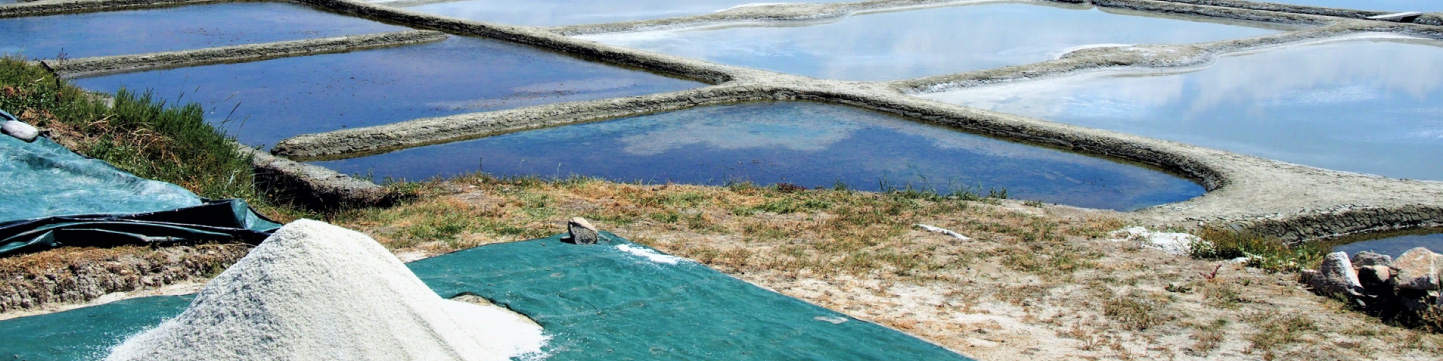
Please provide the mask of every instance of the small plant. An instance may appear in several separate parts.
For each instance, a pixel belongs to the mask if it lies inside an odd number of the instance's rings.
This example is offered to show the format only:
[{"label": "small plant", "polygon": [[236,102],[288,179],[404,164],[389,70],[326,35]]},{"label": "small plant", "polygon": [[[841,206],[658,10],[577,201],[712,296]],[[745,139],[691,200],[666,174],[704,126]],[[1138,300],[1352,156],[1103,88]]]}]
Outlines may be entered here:
[{"label": "small plant", "polygon": [[1124,295],[1111,297],[1104,302],[1103,309],[1105,316],[1124,327],[1133,330],[1144,330],[1162,324],[1170,319],[1164,312],[1165,303],[1145,293],[1134,291]]},{"label": "small plant", "polygon": [[795,184],[782,182],[783,183],[776,183],[775,187],[779,191],[785,193],[789,193],[803,191],[807,190],[807,187],[800,186]]},{"label": "small plant", "polygon": [[1272,272],[1292,272],[1316,266],[1328,252],[1328,248],[1315,242],[1305,243],[1290,247],[1279,239],[1239,234],[1231,230],[1216,228],[1204,228],[1198,233],[1203,242],[1194,242],[1190,247],[1189,252],[1192,257],[1202,259],[1223,259],[1246,258],[1248,266],[1259,268]]},{"label": "small plant", "polygon": [[1203,277],[1205,280],[1210,281],[1215,280],[1223,264],[1219,263],[1211,272],[1199,272],[1199,275]]}]

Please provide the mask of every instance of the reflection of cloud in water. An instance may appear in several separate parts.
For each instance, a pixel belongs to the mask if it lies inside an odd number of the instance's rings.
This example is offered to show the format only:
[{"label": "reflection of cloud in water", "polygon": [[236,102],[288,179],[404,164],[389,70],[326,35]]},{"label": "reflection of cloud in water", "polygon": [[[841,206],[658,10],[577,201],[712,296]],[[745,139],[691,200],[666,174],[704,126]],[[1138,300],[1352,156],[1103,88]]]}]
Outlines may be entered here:
[{"label": "reflection of cloud in water", "polygon": [[[1122,75],[1105,72],[1020,83],[995,85],[927,95],[925,97],[969,106],[1046,118],[1082,118],[1118,121],[1169,120],[1179,116],[1188,120],[1223,108],[1246,107],[1245,111],[1259,116],[1258,107],[1266,105],[1320,105],[1353,103],[1401,94],[1418,99],[1426,98],[1443,86],[1437,79],[1443,78],[1443,67],[1437,66],[1438,52],[1421,46],[1374,46],[1365,51],[1357,50],[1358,40],[1294,47],[1223,58],[1209,68],[1182,74],[1158,75]],[[1186,108],[1181,114],[1163,114],[1172,105]]]},{"label": "reflection of cloud in water", "polygon": [[708,108],[649,116],[658,128],[644,133],[622,137],[625,152],[638,155],[654,155],[684,147],[701,145],[730,150],[750,148],[782,147],[797,151],[822,151],[851,136],[852,132],[864,127],[855,120],[816,106],[800,107],[792,104],[767,107],[739,106]]},{"label": "reflection of cloud in water", "polygon": [[512,91],[518,93],[553,93],[562,92],[566,93],[575,92],[596,92],[628,88],[637,85],[636,79],[628,78],[612,77],[610,78],[597,78],[573,80],[562,82],[552,82],[540,83],[517,87],[512,88]]},{"label": "reflection of cloud in water", "polygon": [[1071,9],[1034,4],[992,3],[856,15],[833,22],[803,26],[752,27],[676,30],[590,35],[583,39],[736,65],[754,67],[801,75],[852,80],[883,80],[952,73],[1048,60],[1062,50],[1100,43],[1186,43],[1244,37],[1272,32],[1264,29],[1180,20],[1111,14],[1094,9]]},{"label": "reflection of cloud in water", "polygon": [[1438,168],[1418,166],[1432,161],[1443,148],[1443,122],[1438,100],[1443,98],[1443,67],[1436,66],[1443,60],[1443,42],[1411,40],[1350,40],[1287,47],[1221,58],[1210,67],[1177,74],[1136,73],[1120,70],[1017,83],[978,87],[922,96],[947,102],[1159,138],[1331,169],[1370,173],[1403,178],[1441,179]]},{"label": "reflection of cloud in water", "polygon": [[1040,160],[1069,164],[1094,165],[1109,161],[1041,147],[993,139],[950,128],[923,124],[881,113],[848,107],[805,103],[780,103],[714,107],[647,116],[647,124],[607,124],[608,132],[625,132],[621,128],[647,127],[646,132],[621,137],[627,153],[639,155],[654,155],[685,147],[703,145],[727,150],[775,147],[807,152],[828,150],[857,132],[887,131],[923,139],[939,150],[958,150],[993,157]]},{"label": "reflection of cloud in water", "polygon": [[1167,105],[1182,97],[1185,82],[1183,77],[1169,76],[1146,78],[1146,86],[1096,86],[1099,82],[1117,79],[1117,73],[1100,72],[1060,78],[981,87],[923,95],[927,98],[984,109],[1013,113],[1042,118],[1055,118],[1060,115],[1077,118],[1102,119],[1113,121],[1142,120],[1150,111]]}]

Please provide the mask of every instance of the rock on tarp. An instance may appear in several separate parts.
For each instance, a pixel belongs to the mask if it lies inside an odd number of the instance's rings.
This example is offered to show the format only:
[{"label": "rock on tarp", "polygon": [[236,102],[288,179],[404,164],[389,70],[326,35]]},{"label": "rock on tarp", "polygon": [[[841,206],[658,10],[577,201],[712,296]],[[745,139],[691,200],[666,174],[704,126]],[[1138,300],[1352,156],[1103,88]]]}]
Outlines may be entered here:
[{"label": "rock on tarp", "polygon": [[209,202],[176,185],[136,177],[99,160],[87,158],[43,137],[29,143],[10,137],[0,137],[0,257],[70,245],[97,246],[124,244],[206,240],[238,240],[258,242],[279,225],[256,214],[241,200]]}]

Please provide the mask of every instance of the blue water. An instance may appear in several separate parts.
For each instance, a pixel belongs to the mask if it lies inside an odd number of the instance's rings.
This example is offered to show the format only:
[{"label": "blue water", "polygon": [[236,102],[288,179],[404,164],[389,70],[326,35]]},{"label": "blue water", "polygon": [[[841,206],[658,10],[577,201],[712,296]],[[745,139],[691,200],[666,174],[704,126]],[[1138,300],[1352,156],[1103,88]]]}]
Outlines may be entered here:
[{"label": "blue water", "polygon": [[[884,327],[757,287],[690,261],[660,263],[633,253],[655,251],[604,233],[602,242],[594,245],[563,244],[560,237],[492,245],[466,250],[407,264],[417,276],[445,298],[467,293],[484,296],[497,304],[528,316],[542,325],[550,339],[543,349],[549,361],[644,360],[725,360],[732,361],[806,359],[825,360],[971,360],[946,349]],[[0,321],[0,359],[71,361],[99,359],[126,337],[184,311],[193,296],[139,298],[64,312]]]},{"label": "blue water", "polygon": [[1397,178],[1443,180],[1443,93],[1443,41],[1375,41],[1357,40],[1284,48],[1243,55],[1224,57],[1206,69],[1177,74],[1143,75],[1128,73],[1093,74],[959,90],[925,97],[967,106],[1020,114],[1044,119],[1176,141],[1330,169],[1377,174]]},{"label": "blue water", "polygon": [[0,53],[20,53],[29,58],[55,59],[61,53],[70,58],[182,50],[212,47],[407,30],[401,27],[319,11],[305,6],[276,2],[245,2],[198,5],[166,8],[0,19]]},{"label": "blue water", "polygon": [[541,129],[345,160],[316,163],[344,173],[367,174],[378,180],[388,177],[416,180],[480,171],[502,176],[531,175],[564,177],[575,174],[621,181],[666,182],[718,185],[741,180],[764,184],[786,182],[808,187],[830,187],[840,182],[851,189],[881,190],[885,181],[898,189],[910,185],[942,191],[968,189],[985,194],[988,189],[1006,188],[1010,197],[1087,207],[1126,210],[1189,199],[1203,193],[1201,186],[1157,171],[1066,152],[986,138],[946,128],[925,125],[881,113],[849,107],[811,103],[752,103],[699,108],[593,123]]},{"label": "blue water", "polygon": [[1277,32],[1268,29],[1142,16],[1117,15],[1093,9],[1017,4],[982,4],[851,16],[835,23],[790,27],[737,27],[714,29],[680,30],[593,35],[582,38],[610,44],[734,65],[815,77],[848,80],[890,80],[938,75],[1032,63],[1049,60],[1072,48],[1085,45],[1119,43],[1190,43],[1247,37]]},{"label": "blue water", "polygon": [[[713,0],[541,0],[519,1],[497,0],[471,0],[437,3],[408,7],[408,10],[456,18],[519,25],[546,26],[575,25],[669,18],[701,15],[744,4],[759,3],[804,2],[797,1]],[[840,2],[847,0],[807,0],[813,3]]]},{"label": "blue water", "polygon": [[1270,0],[1266,2],[1285,4],[1303,5],[1349,9],[1403,12],[1407,11],[1436,12],[1443,11],[1443,1],[1431,0]]},{"label": "blue water", "polygon": [[1351,243],[1334,247],[1333,251],[1344,251],[1351,255],[1364,251],[1369,251],[1392,256],[1396,258],[1408,250],[1418,247],[1424,247],[1436,253],[1443,253],[1443,233],[1419,235],[1407,235],[1374,240],[1369,240]]},{"label": "blue water", "polygon": [[112,75],[74,80],[77,85],[90,90],[110,92],[121,88],[153,90],[156,95],[182,102],[197,102],[205,107],[207,119],[222,126],[246,145],[272,145],[282,139],[296,135],[397,122],[419,118],[529,106],[542,104],[658,93],[697,87],[703,84],[589,62],[528,47],[484,39],[453,37],[437,43],[342,53]]}]

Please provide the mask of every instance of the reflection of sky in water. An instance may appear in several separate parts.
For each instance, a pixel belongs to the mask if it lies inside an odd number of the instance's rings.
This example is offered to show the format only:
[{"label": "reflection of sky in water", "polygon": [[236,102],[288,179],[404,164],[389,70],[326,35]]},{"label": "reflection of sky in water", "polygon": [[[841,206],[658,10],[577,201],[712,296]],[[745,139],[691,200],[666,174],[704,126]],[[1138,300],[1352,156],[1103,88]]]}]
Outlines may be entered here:
[{"label": "reflection of sky in water", "polygon": [[377,179],[390,178],[423,179],[483,170],[494,175],[565,176],[575,174],[625,181],[719,184],[740,180],[764,184],[787,182],[809,187],[831,186],[839,181],[855,189],[877,190],[882,179],[897,185],[928,185],[943,191],[966,188],[1006,188],[1012,197],[1098,208],[1131,209],[1187,199],[1202,193],[1201,186],[1156,171],[1055,150],[1006,142],[938,127],[919,124],[880,113],[846,107],[808,103],[751,103],[736,105],[707,107],[600,122],[542,129],[454,143],[410,149],[358,159],[318,162],[344,173],[370,174]]},{"label": "reflection of sky in water", "polygon": [[500,0],[471,0],[438,3],[407,7],[407,10],[465,19],[519,25],[548,26],[574,25],[657,19],[701,15],[744,4],[802,2],[818,3],[841,2],[846,0],[767,1],[749,0],[541,0],[520,1]]},{"label": "reflection of sky in water", "polygon": [[926,97],[964,105],[1183,142],[1320,167],[1404,178],[1443,179],[1443,93],[1443,47],[1388,41],[1355,40],[1293,47],[1223,58],[1207,69],[1180,74],[1151,76],[1140,75],[1092,74],[931,94]]},{"label": "reflection of sky in water", "polygon": [[240,3],[213,4],[154,9],[0,19],[0,53],[22,53],[31,58],[54,58],[63,50],[69,58],[167,51],[381,32],[407,30],[404,28],[315,10],[305,6],[283,3]]},{"label": "reflection of sky in water", "polygon": [[816,77],[850,80],[889,80],[946,74],[1050,60],[1068,49],[1084,45],[1122,43],[1190,43],[1252,36],[1275,32],[1266,29],[1149,17],[1109,14],[1095,9],[1081,10],[1027,4],[984,4],[853,16],[833,23],[796,27],[746,27],[605,34],[580,37],[605,43],[741,66]]},{"label": "reflection of sky in water", "polygon": [[1369,251],[1392,256],[1396,258],[1408,250],[1417,247],[1423,247],[1438,253],[1443,253],[1443,233],[1421,235],[1410,235],[1357,242],[1335,247],[1332,251],[1344,251],[1351,255],[1363,251]]},{"label": "reflection of sky in water", "polygon": [[1285,4],[1305,5],[1360,10],[1393,11],[1401,12],[1408,11],[1433,12],[1443,11],[1443,1],[1433,0],[1270,0],[1266,2]]},{"label": "reflection of sky in water", "polygon": [[[389,123],[419,118],[555,103],[675,91],[695,87],[701,84],[588,62],[527,47],[474,38],[454,37],[437,43],[343,53],[113,75],[75,80],[78,85],[91,90],[112,91],[124,86],[133,89],[153,89],[158,96],[203,104],[209,120],[246,119],[227,123],[226,128],[247,144],[271,144],[294,135]],[[233,116],[228,115],[238,105]]]}]

